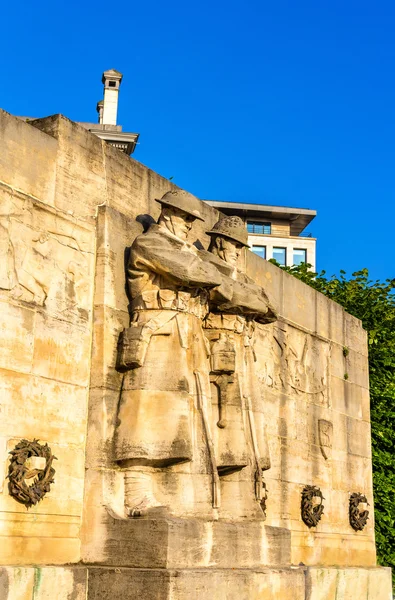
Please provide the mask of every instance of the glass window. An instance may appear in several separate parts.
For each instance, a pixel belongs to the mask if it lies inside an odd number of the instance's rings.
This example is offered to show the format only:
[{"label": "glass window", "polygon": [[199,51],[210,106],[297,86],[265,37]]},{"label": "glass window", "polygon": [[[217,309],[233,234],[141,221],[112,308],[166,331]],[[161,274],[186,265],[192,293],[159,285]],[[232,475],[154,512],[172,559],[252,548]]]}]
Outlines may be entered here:
[{"label": "glass window", "polygon": [[114,81],[109,81],[109,87],[116,87],[116,82]]},{"label": "glass window", "polygon": [[247,229],[248,233],[255,234],[263,234],[270,235],[271,233],[271,223],[267,223],[256,221],[247,221]]},{"label": "glass window", "polygon": [[259,256],[264,259],[266,258],[266,246],[254,245],[252,247],[252,252],[253,252]]},{"label": "glass window", "polygon": [[273,259],[275,259],[280,265],[285,266],[286,264],[286,248],[274,247],[273,250]]},{"label": "glass window", "polygon": [[299,265],[307,262],[307,250],[305,249],[294,249],[293,252],[293,264],[295,265]]}]

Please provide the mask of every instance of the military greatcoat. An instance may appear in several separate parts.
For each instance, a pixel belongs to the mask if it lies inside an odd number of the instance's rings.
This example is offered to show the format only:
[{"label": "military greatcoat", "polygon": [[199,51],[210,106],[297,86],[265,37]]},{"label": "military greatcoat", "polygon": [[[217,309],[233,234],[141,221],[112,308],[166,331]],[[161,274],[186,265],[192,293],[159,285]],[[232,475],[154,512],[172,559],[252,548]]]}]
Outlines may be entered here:
[{"label": "military greatcoat", "polygon": [[209,290],[217,286],[218,292],[225,302],[227,296],[227,288],[215,266],[199,258],[196,248],[169,232],[165,226],[153,225],[147,232],[137,237],[132,245],[128,267],[128,284],[132,301],[132,316],[130,328],[124,332],[122,362],[126,371],[124,376],[115,435],[115,460],[128,465],[146,465],[154,467],[161,467],[191,460],[193,455],[193,416],[196,411],[196,370],[200,373],[204,394],[209,397],[208,345],[202,329],[202,320],[207,315]]}]

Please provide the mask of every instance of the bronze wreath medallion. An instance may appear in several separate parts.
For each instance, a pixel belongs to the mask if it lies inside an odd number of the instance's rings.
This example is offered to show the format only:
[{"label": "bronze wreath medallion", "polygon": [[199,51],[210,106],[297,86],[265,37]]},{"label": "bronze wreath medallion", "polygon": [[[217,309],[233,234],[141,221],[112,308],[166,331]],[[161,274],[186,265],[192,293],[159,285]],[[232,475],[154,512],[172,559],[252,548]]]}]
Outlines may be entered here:
[{"label": "bronze wreath medallion", "polygon": [[356,531],[362,531],[366,524],[369,517],[369,511],[367,510],[359,511],[359,505],[363,503],[369,506],[369,504],[365,495],[358,493],[352,493],[349,500],[349,519],[351,527]]},{"label": "bronze wreath medallion", "polygon": [[[30,441],[23,438],[10,453],[12,456],[9,467],[8,474],[9,483],[8,486],[10,495],[17,501],[29,508],[42,500],[46,493],[50,491],[50,484],[54,483],[54,478],[55,470],[52,466],[52,461],[57,458],[52,454],[49,444],[41,445],[37,439]],[[30,457],[40,457],[45,459],[46,463],[44,469],[34,468],[29,468],[27,462]],[[33,480],[29,486],[29,480]]]},{"label": "bronze wreath medallion", "polygon": [[[302,519],[306,525],[310,528],[316,526],[320,520],[324,510],[324,505],[321,503],[324,498],[321,491],[319,487],[315,486],[308,485],[304,487],[302,492],[301,511]],[[313,499],[318,497],[320,499],[320,503],[315,505],[314,506]]]}]

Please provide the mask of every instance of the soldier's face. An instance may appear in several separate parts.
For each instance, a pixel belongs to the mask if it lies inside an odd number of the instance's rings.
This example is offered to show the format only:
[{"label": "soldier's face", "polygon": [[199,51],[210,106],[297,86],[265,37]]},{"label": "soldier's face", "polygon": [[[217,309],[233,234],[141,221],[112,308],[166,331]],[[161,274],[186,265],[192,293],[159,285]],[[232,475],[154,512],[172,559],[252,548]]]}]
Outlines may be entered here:
[{"label": "soldier's face", "polygon": [[166,223],[169,230],[175,235],[181,239],[186,240],[191,229],[195,217],[181,210],[175,209],[171,209],[168,213],[168,219],[166,219]]},{"label": "soldier's face", "polygon": [[236,266],[242,249],[242,245],[235,242],[226,238],[220,238],[219,251],[218,253],[221,259],[232,266]]}]

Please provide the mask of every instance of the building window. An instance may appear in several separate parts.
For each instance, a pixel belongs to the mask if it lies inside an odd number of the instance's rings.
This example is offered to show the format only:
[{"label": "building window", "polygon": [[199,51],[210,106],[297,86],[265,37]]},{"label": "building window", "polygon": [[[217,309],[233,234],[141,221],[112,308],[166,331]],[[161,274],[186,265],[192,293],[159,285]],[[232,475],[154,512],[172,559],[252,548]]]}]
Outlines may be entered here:
[{"label": "building window", "polygon": [[254,245],[252,247],[252,252],[264,259],[266,258],[266,246]]},{"label": "building window", "polygon": [[281,266],[285,266],[286,264],[286,248],[277,247],[273,247],[273,259],[275,259]]},{"label": "building window", "polygon": [[307,250],[305,249],[294,249],[293,252],[293,264],[295,265],[299,265],[307,262]]},{"label": "building window", "polygon": [[265,234],[270,235],[271,233],[271,223],[267,223],[256,221],[247,221],[247,229],[248,233],[255,234]]},{"label": "building window", "polygon": [[116,87],[116,82],[114,81],[109,81],[109,87]]}]

